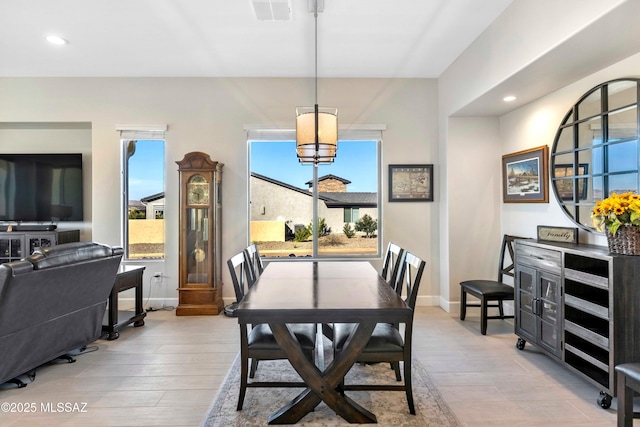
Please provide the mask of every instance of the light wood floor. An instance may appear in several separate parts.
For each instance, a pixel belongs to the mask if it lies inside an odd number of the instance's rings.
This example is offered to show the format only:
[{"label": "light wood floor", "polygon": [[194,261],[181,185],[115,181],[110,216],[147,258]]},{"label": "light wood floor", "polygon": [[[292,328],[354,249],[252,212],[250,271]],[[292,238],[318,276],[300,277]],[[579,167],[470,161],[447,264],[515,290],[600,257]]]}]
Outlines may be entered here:
[{"label": "light wood floor", "polygon": [[[177,317],[173,311],[150,312],[143,327],[125,329],[116,341],[96,341],[97,351],[78,356],[75,364],[55,364],[38,369],[36,380],[25,388],[0,386],[0,404],[6,402],[37,408],[35,413],[0,413],[0,426],[199,426],[238,351],[239,334],[236,319],[221,316]],[[438,308],[421,306],[417,311],[414,332],[414,355],[427,369],[445,400],[465,426],[616,426],[615,402],[608,411],[595,404],[599,390],[527,344],[524,351],[516,350],[512,322],[497,320],[490,321],[487,336],[479,334],[479,320],[472,311],[464,323]],[[51,412],[61,402],[63,408],[82,409],[86,412]]]}]

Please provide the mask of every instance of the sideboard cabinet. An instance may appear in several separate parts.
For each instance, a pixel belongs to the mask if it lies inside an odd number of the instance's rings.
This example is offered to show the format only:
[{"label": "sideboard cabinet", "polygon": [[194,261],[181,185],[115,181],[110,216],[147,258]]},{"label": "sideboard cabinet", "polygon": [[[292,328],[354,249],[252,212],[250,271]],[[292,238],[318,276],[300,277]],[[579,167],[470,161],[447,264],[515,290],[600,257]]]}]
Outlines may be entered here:
[{"label": "sideboard cabinet", "polygon": [[610,406],[612,396],[616,396],[616,378],[614,368],[618,364],[640,360],[640,346],[635,345],[636,337],[640,336],[640,257],[612,254],[604,247],[546,242],[531,240],[517,240],[515,247],[515,333],[519,336],[517,347],[522,350],[527,342],[535,345],[550,356],[558,360],[602,389],[597,401],[604,409]]},{"label": "sideboard cabinet", "polygon": [[79,230],[57,230],[53,231],[22,231],[0,232],[0,263],[4,263],[19,260],[29,255],[38,247],[49,247],[65,243],[75,242],[79,241],[80,235]]}]

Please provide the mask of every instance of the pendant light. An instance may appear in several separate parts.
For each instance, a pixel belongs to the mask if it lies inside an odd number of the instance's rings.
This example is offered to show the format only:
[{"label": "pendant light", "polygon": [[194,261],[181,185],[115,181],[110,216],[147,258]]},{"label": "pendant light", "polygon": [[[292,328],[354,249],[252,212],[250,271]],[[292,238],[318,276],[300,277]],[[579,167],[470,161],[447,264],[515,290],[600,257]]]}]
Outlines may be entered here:
[{"label": "pendant light", "polygon": [[338,127],[337,120],[337,108],[319,107],[317,101],[318,71],[318,38],[317,21],[319,6],[323,7],[323,0],[309,0],[309,7],[314,14],[315,28],[315,105],[311,107],[296,107],[296,147],[298,160],[304,164],[329,164],[333,162],[337,152]]}]

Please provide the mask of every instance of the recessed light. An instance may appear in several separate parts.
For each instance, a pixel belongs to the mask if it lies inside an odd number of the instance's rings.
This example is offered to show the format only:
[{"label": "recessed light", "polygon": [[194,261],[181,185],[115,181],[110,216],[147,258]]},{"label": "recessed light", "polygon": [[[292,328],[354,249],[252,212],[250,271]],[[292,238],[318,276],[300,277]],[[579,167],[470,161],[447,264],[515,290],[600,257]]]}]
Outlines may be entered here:
[{"label": "recessed light", "polygon": [[63,45],[68,44],[68,41],[61,37],[53,35],[48,35],[50,36],[46,36],[46,39],[49,43],[57,45]]},{"label": "recessed light", "polygon": [[503,98],[503,101],[507,102],[511,102],[517,99],[516,98],[515,96],[509,95],[511,96],[507,96]]}]

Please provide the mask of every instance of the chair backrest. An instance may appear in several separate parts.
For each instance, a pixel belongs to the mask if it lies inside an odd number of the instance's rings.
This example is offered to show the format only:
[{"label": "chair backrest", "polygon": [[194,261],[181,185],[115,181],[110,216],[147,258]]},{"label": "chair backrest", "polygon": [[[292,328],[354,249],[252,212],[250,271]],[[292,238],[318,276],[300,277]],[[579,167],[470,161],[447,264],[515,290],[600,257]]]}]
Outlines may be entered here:
[{"label": "chair backrest", "polygon": [[256,244],[252,244],[245,249],[247,256],[250,270],[253,275],[253,280],[254,282],[259,278],[263,271],[264,267],[260,255],[259,250]]},{"label": "chair backrest", "polygon": [[[498,272],[498,281],[501,282],[503,281],[503,276],[507,275],[514,278],[514,262],[515,258],[514,253],[514,241],[517,239],[524,239],[521,237],[510,235],[504,235],[500,253]],[[510,257],[507,257],[507,252]]]},{"label": "chair backrest", "polygon": [[395,284],[401,260],[404,250],[399,246],[391,242],[389,242],[385,253],[382,270],[381,271],[381,277],[389,283],[393,285]]},{"label": "chair backrest", "polygon": [[246,253],[243,251],[231,257],[227,262],[233,285],[236,297],[236,301],[239,303],[244,297],[246,287],[246,290],[250,289],[254,283],[254,279],[249,267],[249,265]]},{"label": "chair backrest", "polygon": [[396,286],[396,290],[399,295],[405,294],[405,301],[413,310],[415,307],[418,291],[424,269],[426,265],[426,262],[415,255],[407,251],[405,251],[402,257],[400,267],[397,278]]}]

